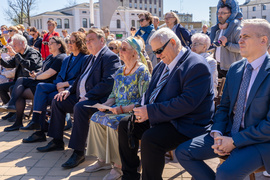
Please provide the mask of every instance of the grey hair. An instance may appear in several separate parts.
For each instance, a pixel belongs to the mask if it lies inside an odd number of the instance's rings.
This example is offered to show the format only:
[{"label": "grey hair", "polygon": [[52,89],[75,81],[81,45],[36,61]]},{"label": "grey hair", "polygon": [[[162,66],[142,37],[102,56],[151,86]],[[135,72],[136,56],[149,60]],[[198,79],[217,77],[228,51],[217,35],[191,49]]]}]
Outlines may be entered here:
[{"label": "grey hair", "polygon": [[174,32],[169,28],[167,27],[163,27],[165,28],[162,28],[154,32],[152,36],[151,36],[149,40],[149,44],[151,44],[151,41],[156,38],[158,38],[162,44],[164,44],[170,39],[174,39],[178,47],[181,47],[181,42]]},{"label": "grey hair", "polygon": [[263,19],[247,19],[242,21],[242,26],[250,25],[254,26],[258,26],[255,28],[254,29],[254,33],[259,37],[266,36],[268,38],[267,45],[268,46],[269,46],[270,40],[270,24],[267,20]]},{"label": "grey hair", "polygon": [[22,35],[19,34],[15,34],[12,38],[12,42],[15,40],[19,41],[21,44],[23,42],[26,48],[27,45],[27,41],[26,38]]},{"label": "grey hair", "polygon": [[209,49],[210,45],[210,39],[208,35],[201,33],[194,33],[196,34],[192,35],[191,39],[192,43],[195,39],[199,39],[202,44],[206,45],[206,49]]}]

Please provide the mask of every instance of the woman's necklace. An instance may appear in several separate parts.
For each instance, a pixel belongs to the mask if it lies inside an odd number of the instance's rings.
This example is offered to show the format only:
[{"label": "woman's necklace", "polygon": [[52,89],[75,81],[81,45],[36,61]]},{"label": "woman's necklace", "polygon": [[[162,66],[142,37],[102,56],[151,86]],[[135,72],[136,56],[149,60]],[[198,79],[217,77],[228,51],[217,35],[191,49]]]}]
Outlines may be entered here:
[{"label": "woman's necklace", "polygon": [[130,71],[126,74],[125,72],[126,70],[126,65],[124,68],[124,76],[126,76],[130,74],[135,67],[137,63],[137,60],[134,65]]}]

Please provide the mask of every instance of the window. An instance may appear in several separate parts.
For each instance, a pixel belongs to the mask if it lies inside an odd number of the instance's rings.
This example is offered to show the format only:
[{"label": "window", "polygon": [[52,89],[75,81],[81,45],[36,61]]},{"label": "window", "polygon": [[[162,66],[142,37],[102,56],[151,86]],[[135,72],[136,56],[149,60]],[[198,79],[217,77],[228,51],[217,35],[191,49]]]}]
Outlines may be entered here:
[{"label": "window", "polygon": [[132,8],[132,3],[129,3],[129,7]]},{"label": "window", "polygon": [[263,5],[262,9],[265,10],[266,10],[266,5]]},{"label": "window", "polygon": [[135,16],[135,14],[133,13],[130,14],[133,16]]},{"label": "window", "polygon": [[253,7],[253,11],[256,11],[256,7]]},{"label": "window", "polygon": [[154,4],[157,4],[157,2],[158,1],[154,0]]},{"label": "window", "polygon": [[243,12],[242,9],[243,8],[240,8],[240,12]]},{"label": "window", "polygon": [[34,27],[36,27],[36,20],[34,20]]},{"label": "window", "polygon": [[152,4],[152,0],[149,0],[149,3]]},{"label": "window", "polygon": [[149,11],[152,15],[152,8],[150,8]]},{"label": "window", "polygon": [[155,15],[157,12],[155,7],[154,10]]},{"label": "window", "polygon": [[135,20],[132,20],[131,22],[132,26],[136,27],[135,26]]},{"label": "window", "polygon": [[137,3],[137,0],[135,0],[135,3]]},{"label": "window", "polygon": [[62,19],[58,18],[57,19],[57,29],[62,29]]},{"label": "window", "polygon": [[118,18],[117,20],[117,28],[120,29],[121,27],[121,22]]},{"label": "window", "polygon": [[37,19],[37,29],[39,29],[39,19]]},{"label": "window", "polygon": [[137,8],[137,4],[134,4],[134,7]]},{"label": "window", "polygon": [[140,4],[140,9],[142,9],[142,4]]},{"label": "window", "polygon": [[161,7],[161,0],[159,0],[159,7]]},{"label": "window", "polygon": [[266,16],[262,16],[262,19],[266,19]]},{"label": "window", "polygon": [[140,0],[140,3],[142,3],[142,0]]},{"label": "window", "polygon": [[69,19],[64,19],[64,27],[65,29],[69,29],[70,27],[69,23]]},{"label": "window", "polygon": [[145,0],[145,5],[147,2],[147,0]]},{"label": "window", "polygon": [[82,11],[83,14],[87,14],[87,11]]},{"label": "window", "polygon": [[40,29],[42,29],[42,19],[40,19]]},{"label": "window", "polygon": [[145,9],[147,9],[147,4],[144,5]]},{"label": "window", "polygon": [[87,18],[83,18],[82,20],[82,24],[83,28],[87,28]]},{"label": "window", "polygon": [[256,16],[255,16],[253,17],[252,18],[252,19],[256,19]]},{"label": "window", "polygon": [[161,17],[161,11],[159,11],[159,17]]},{"label": "window", "polygon": [[132,3],[132,0],[129,0],[130,3]]}]

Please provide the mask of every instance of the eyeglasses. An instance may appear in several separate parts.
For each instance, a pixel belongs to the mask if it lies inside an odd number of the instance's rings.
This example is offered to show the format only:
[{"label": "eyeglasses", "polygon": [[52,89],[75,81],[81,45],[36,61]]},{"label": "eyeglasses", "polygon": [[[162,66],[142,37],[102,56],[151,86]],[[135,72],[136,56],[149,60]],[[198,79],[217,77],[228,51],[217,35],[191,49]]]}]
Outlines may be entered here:
[{"label": "eyeglasses", "polygon": [[230,14],[230,12],[219,12],[216,14],[221,15]]},{"label": "eyeglasses", "polygon": [[131,29],[131,31],[136,31],[136,29]]},{"label": "eyeglasses", "polygon": [[120,51],[124,51],[124,52],[128,50],[132,50],[133,49],[129,49],[124,47],[125,48],[120,47],[119,49]]},{"label": "eyeglasses", "polygon": [[163,19],[165,20],[169,20],[171,18],[176,18],[174,17],[167,17]]},{"label": "eyeglasses", "polygon": [[118,48],[111,47],[107,47],[111,50],[117,49]]},{"label": "eyeglasses", "polygon": [[73,40],[72,40],[70,40],[69,39],[68,44],[73,44],[77,42]]},{"label": "eyeglasses", "polygon": [[49,42],[48,45],[51,45],[55,43],[57,44],[57,42]]},{"label": "eyeglasses", "polygon": [[146,19],[140,19],[139,22],[142,22]]},{"label": "eyeglasses", "polygon": [[201,43],[193,43],[189,46],[192,47],[196,47],[201,45],[205,45]]},{"label": "eyeglasses", "polygon": [[152,52],[156,55],[157,54],[161,54],[164,50],[172,38],[170,39],[160,48],[155,51]]}]

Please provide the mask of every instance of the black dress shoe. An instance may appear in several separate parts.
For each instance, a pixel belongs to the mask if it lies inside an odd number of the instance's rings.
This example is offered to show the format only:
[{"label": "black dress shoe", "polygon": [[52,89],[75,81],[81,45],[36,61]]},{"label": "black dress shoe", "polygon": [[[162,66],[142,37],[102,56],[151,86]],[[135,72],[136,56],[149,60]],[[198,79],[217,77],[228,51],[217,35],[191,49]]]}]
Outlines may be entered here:
[{"label": "black dress shoe", "polygon": [[9,113],[5,116],[2,117],[2,120],[6,120],[14,115],[16,113],[10,113],[12,112]]},{"label": "black dress shoe", "polygon": [[42,147],[37,147],[37,150],[41,152],[47,152],[57,150],[57,151],[64,150],[64,142],[56,144],[53,140],[49,142],[46,146]]},{"label": "black dress shoe", "polygon": [[32,121],[30,121],[27,126],[20,128],[21,133],[22,132],[26,132],[30,131],[35,130],[35,131],[40,130],[40,124],[36,123]]},{"label": "black dress shoe", "polygon": [[13,123],[13,125],[5,128],[4,131],[6,132],[19,130],[20,127],[23,127],[23,125],[14,125]]},{"label": "black dress shoe", "polygon": [[28,143],[41,142],[46,141],[46,137],[45,134],[39,131],[32,134],[32,135],[27,138],[22,140],[23,143]]},{"label": "black dress shoe", "polygon": [[1,106],[0,107],[0,112],[16,112],[16,108],[15,105],[12,105],[6,104]]},{"label": "black dress shoe", "polygon": [[72,168],[77,166],[81,163],[85,161],[85,157],[83,154],[82,156],[77,154],[78,153],[73,152],[73,153],[69,159],[63,164],[62,165],[63,168]]}]

